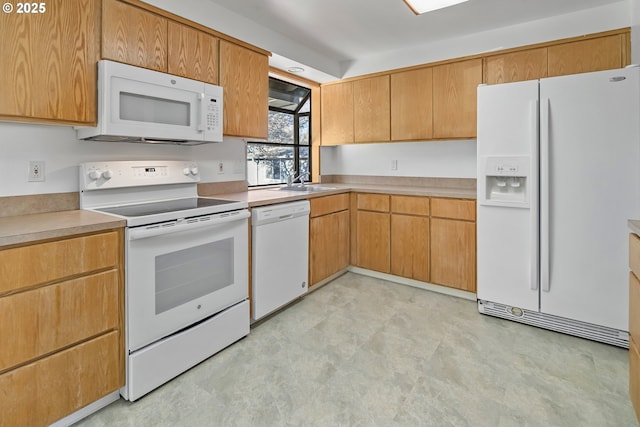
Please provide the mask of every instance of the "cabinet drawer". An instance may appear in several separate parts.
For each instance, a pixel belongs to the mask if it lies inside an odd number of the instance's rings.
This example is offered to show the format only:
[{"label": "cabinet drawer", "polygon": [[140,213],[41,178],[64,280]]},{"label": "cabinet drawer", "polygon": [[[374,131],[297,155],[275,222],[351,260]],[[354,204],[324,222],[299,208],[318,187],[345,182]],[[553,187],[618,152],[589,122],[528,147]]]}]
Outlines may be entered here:
[{"label": "cabinet drawer", "polygon": [[396,213],[425,216],[429,215],[429,197],[405,196],[391,196],[391,212]]},{"label": "cabinet drawer", "polygon": [[381,194],[364,194],[360,193],[362,194],[357,194],[357,209],[361,210],[365,210],[383,212],[389,212],[389,196]]},{"label": "cabinet drawer", "polygon": [[315,198],[310,199],[311,210],[310,214],[311,218],[324,215],[331,213],[349,209],[349,194],[347,193]]},{"label": "cabinet drawer", "polygon": [[0,390],[6,391],[0,400],[1,426],[24,427],[45,426],[93,402],[118,389],[124,383],[119,361],[119,332],[115,331],[38,361],[0,375]]},{"label": "cabinet drawer", "polygon": [[92,271],[116,266],[118,261],[119,249],[118,233],[114,231],[100,234],[14,248],[0,251],[0,294],[31,286],[54,281]]},{"label": "cabinet drawer", "polygon": [[431,198],[431,216],[436,217],[475,221],[476,210],[475,209],[475,201],[471,200],[438,198]]},{"label": "cabinet drawer", "polygon": [[636,277],[640,277],[640,237],[635,234],[631,233],[629,236],[629,263],[630,269],[635,273]]},{"label": "cabinet drawer", "polygon": [[638,342],[640,342],[640,280],[636,277],[634,273],[630,272],[629,275],[629,334]]},{"label": "cabinet drawer", "polygon": [[102,273],[0,298],[0,371],[102,333],[118,327],[119,288],[118,273],[115,269]]},{"label": "cabinet drawer", "polygon": [[640,419],[640,354],[635,340],[631,336],[629,350],[629,393],[637,418]]}]

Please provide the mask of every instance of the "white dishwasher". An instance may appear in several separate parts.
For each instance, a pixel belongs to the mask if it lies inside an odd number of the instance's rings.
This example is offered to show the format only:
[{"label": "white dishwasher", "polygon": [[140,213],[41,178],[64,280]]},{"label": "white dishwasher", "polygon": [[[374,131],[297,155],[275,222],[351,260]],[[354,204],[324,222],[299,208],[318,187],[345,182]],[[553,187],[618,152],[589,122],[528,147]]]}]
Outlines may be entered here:
[{"label": "white dishwasher", "polygon": [[308,272],[309,219],[310,205],[308,201],[295,202],[279,204],[252,209],[252,320],[258,320],[304,294],[307,290]]}]

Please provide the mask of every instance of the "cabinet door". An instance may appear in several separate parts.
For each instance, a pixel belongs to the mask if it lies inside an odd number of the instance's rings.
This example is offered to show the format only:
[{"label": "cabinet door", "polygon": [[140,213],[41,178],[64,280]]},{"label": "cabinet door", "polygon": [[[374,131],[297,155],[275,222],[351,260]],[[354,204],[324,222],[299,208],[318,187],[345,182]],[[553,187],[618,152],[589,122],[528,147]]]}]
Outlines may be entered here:
[{"label": "cabinet door", "polygon": [[477,116],[477,86],[482,83],[482,59],[474,59],[437,66],[433,68],[433,108],[434,138],[472,138],[476,136]]},{"label": "cabinet door", "polygon": [[386,213],[363,211],[357,211],[356,265],[360,267],[382,272],[390,273],[390,215]]},{"label": "cabinet door", "polygon": [[3,426],[22,427],[31,427],[46,426],[79,409],[103,397],[124,385],[123,376],[120,369],[119,332],[114,331],[94,339],[0,375],[0,388],[3,392],[0,401],[0,422]]},{"label": "cabinet door", "polygon": [[218,39],[209,34],[203,32],[179,23],[168,21],[168,73],[213,84],[218,84]]},{"label": "cabinet door", "polygon": [[220,40],[220,84],[224,89],[224,134],[229,136],[248,137],[266,139],[268,135],[268,59],[266,55],[245,48],[226,41]]},{"label": "cabinet door", "polygon": [[349,222],[350,220],[349,211],[343,211],[313,218],[310,219],[310,251],[309,255],[310,269],[310,287],[332,275],[348,267],[349,263]]},{"label": "cabinet door", "polygon": [[429,218],[427,217],[393,214],[391,217],[391,274],[422,281],[429,282]]},{"label": "cabinet door", "polygon": [[102,58],[108,59],[163,72],[167,72],[167,19],[137,7],[114,0],[103,0],[102,40]]},{"label": "cabinet door", "polygon": [[104,272],[7,296],[0,299],[0,372],[21,363],[61,349],[109,330],[117,329],[119,325],[119,282],[117,269]]},{"label": "cabinet door", "polygon": [[354,105],[353,82],[347,82],[321,86],[321,115],[322,119],[321,123],[322,145],[337,145],[351,143],[354,141]]},{"label": "cabinet door", "polygon": [[472,292],[476,292],[476,244],[475,223],[463,221],[437,218],[431,218],[430,238],[431,250],[430,256],[431,276],[431,282]]},{"label": "cabinet door", "polygon": [[389,75],[358,80],[353,83],[354,99],[354,138],[355,142],[377,142],[390,140],[390,90]]},{"label": "cabinet door", "polygon": [[0,13],[0,26],[2,33],[0,44],[0,114],[13,120],[31,118],[66,123],[96,123],[96,62],[99,56],[99,42],[97,33],[99,26],[99,2],[88,0],[69,1],[65,0],[50,0],[43,4],[47,9],[42,13]]},{"label": "cabinet door", "polygon": [[484,74],[484,81],[488,84],[496,84],[537,79],[547,77],[547,48],[538,48],[486,57],[484,65],[485,69]]},{"label": "cabinet door", "polygon": [[391,74],[391,141],[414,140],[427,140],[433,138],[433,131],[432,68],[424,68]]},{"label": "cabinet door", "polygon": [[623,64],[623,35],[614,35],[605,37],[563,44],[548,47],[548,76],[556,76],[612,69],[619,68],[628,64]]}]

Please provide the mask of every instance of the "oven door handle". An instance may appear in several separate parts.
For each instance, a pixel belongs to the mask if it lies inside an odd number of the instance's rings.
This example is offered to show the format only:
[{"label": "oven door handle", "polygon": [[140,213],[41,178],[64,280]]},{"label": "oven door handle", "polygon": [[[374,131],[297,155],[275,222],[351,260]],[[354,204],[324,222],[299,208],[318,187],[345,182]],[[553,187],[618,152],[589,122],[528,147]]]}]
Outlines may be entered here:
[{"label": "oven door handle", "polygon": [[250,216],[249,210],[239,210],[230,212],[201,217],[180,219],[176,221],[160,224],[128,229],[127,238],[130,241],[153,237],[173,233],[189,231],[194,229],[213,228],[233,222],[243,220]]}]

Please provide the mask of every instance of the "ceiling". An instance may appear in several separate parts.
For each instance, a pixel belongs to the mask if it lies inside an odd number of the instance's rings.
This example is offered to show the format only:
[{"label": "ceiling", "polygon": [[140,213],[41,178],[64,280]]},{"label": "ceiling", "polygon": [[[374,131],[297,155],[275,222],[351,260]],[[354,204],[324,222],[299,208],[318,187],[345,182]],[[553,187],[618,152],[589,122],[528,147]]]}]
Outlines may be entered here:
[{"label": "ceiling", "polygon": [[285,36],[328,58],[340,62],[357,60],[427,43],[521,23],[619,2],[619,0],[474,0],[422,15],[416,16],[401,0],[208,0],[233,12]]}]

